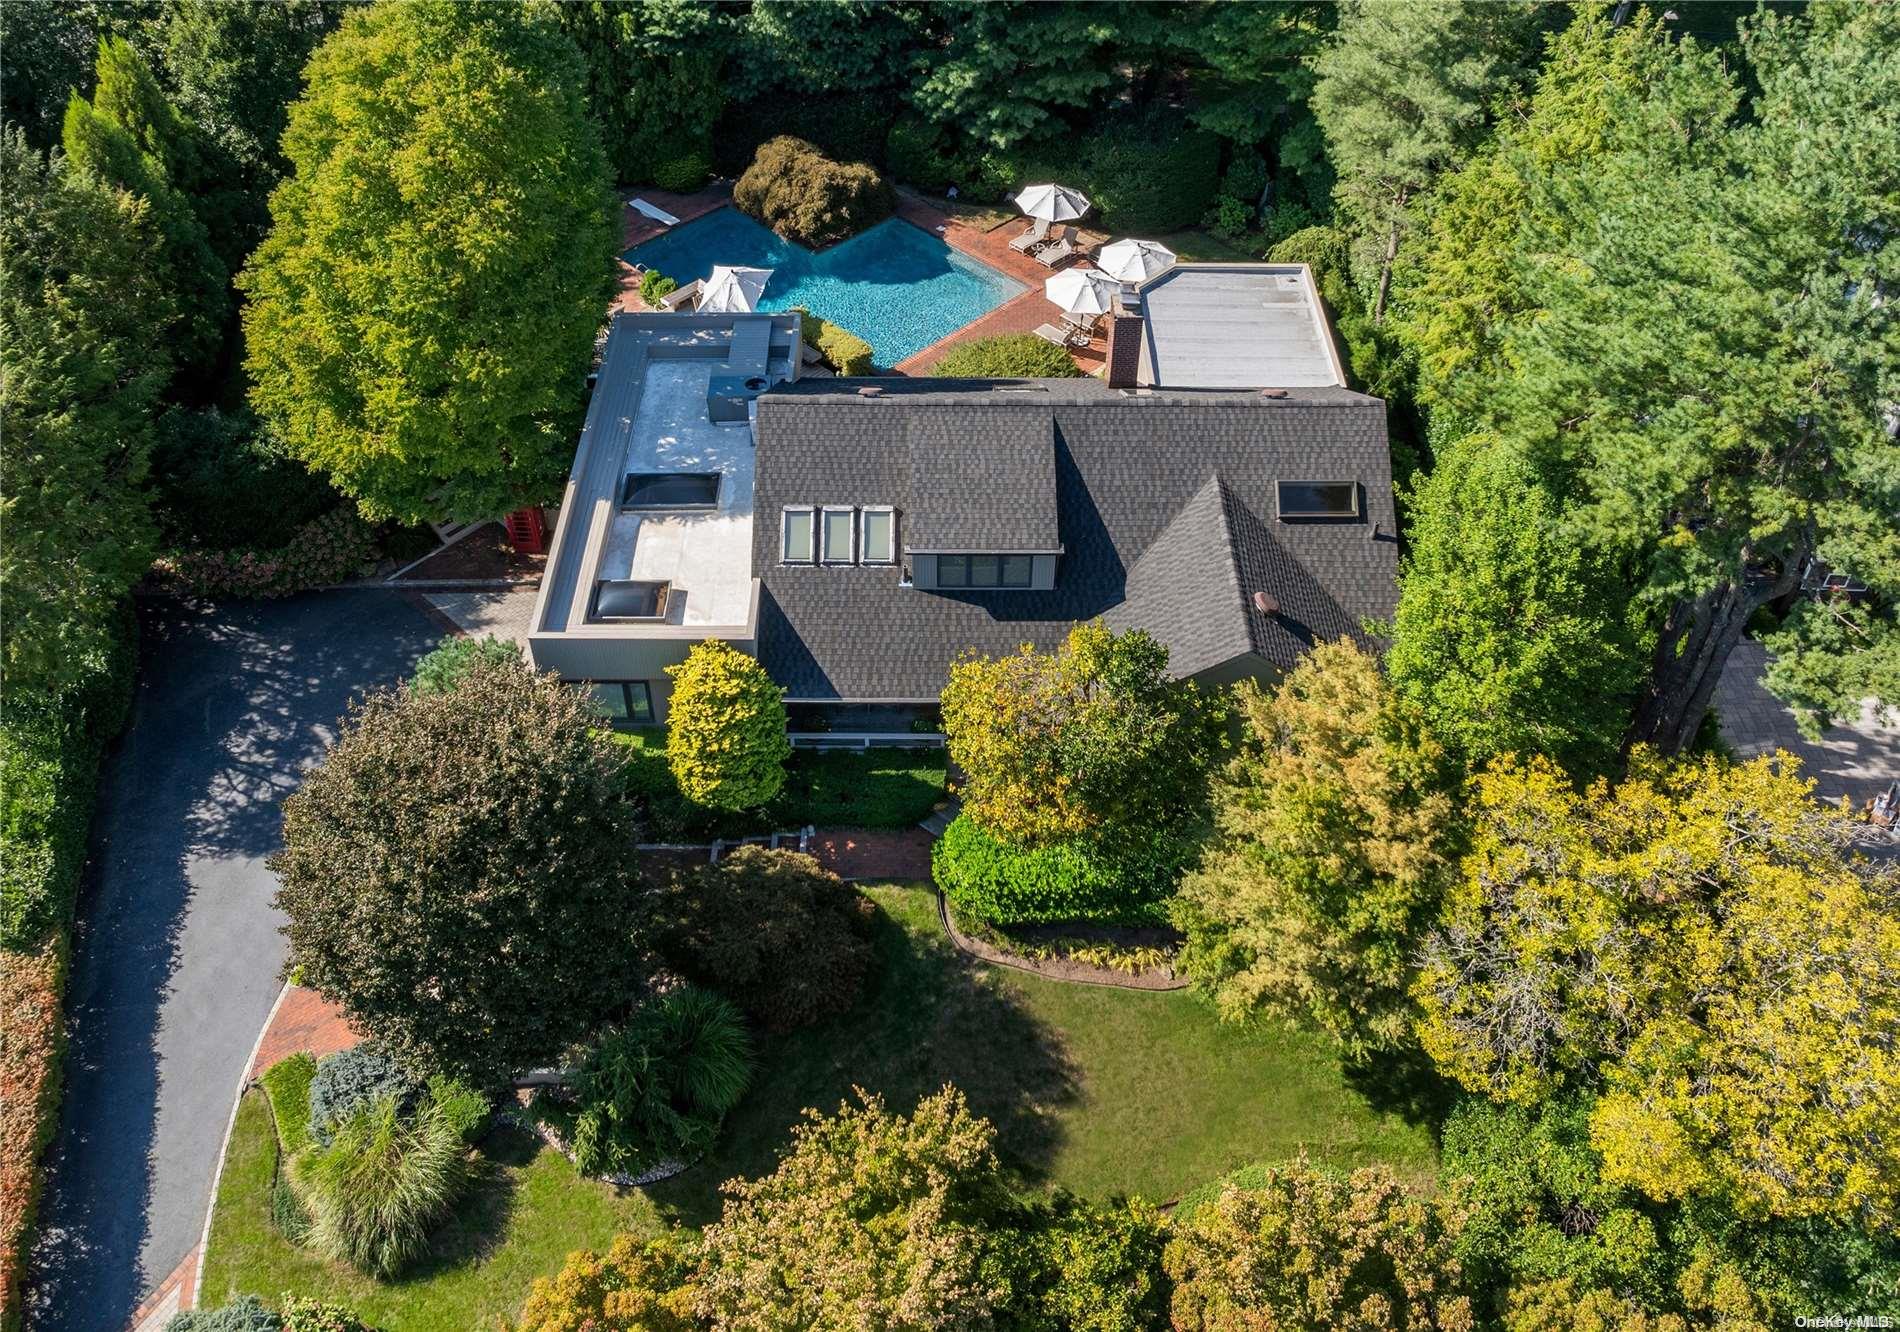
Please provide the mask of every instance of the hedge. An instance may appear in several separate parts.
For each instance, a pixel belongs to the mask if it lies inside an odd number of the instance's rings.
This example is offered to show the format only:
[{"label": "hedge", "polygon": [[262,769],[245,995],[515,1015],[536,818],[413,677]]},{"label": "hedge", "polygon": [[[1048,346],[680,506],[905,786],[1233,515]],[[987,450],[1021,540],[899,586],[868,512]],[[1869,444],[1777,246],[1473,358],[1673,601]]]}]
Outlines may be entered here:
[{"label": "hedge", "polygon": [[829,366],[840,375],[850,377],[871,375],[874,371],[872,348],[868,342],[840,326],[812,314],[802,307],[795,307],[800,316],[803,341],[817,351]]},{"label": "hedge", "polygon": [[762,143],[786,134],[805,140],[836,160],[882,165],[885,160],[887,126],[891,124],[892,100],[888,94],[876,91],[786,96],[777,94],[747,102],[728,103],[713,130],[713,157],[720,174],[737,177],[749,166]]},{"label": "hedge", "polygon": [[1162,905],[1171,894],[1194,851],[1193,844],[1156,831],[1144,843],[1132,834],[1113,839],[1080,839],[1021,849],[998,840],[965,815],[958,816],[932,850],[933,876],[956,911],[997,926],[1086,921],[1135,925],[1163,923],[1166,914]]},{"label": "hedge", "polygon": [[104,671],[87,685],[51,701],[10,697],[0,718],[0,1088],[0,1269],[0,1302],[10,1327],[17,1318],[18,1290],[32,1217],[44,1175],[37,1163],[56,1126],[62,1049],[61,1002],[66,975],[66,936],[83,866],[102,753],[129,715],[136,665],[136,622],[129,601],[123,607],[114,649]]},{"label": "hedge", "polygon": [[966,342],[954,347],[932,366],[929,373],[936,377],[979,378],[1050,378],[1081,377],[1082,372],[1066,349],[1033,334],[1005,334]]},{"label": "hedge", "polygon": [[176,554],[166,561],[170,573],[192,593],[209,598],[273,598],[340,583],[362,572],[375,558],[374,535],[351,504],[346,503],[300,527],[283,548],[272,550],[189,551]]}]

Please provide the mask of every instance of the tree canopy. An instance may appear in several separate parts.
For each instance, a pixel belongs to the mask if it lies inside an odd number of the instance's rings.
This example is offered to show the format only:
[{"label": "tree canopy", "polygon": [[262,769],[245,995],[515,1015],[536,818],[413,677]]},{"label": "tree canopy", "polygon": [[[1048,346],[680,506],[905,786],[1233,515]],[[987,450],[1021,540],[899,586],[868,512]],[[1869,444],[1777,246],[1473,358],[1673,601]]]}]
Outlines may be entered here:
[{"label": "tree canopy", "polygon": [[617,239],[599,136],[585,102],[585,71],[569,39],[525,10],[422,0],[355,11],[309,60],[306,95],[291,107],[283,145],[293,171],[272,196],[272,230],[241,277],[253,405],[278,426],[292,455],[327,475],[373,519],[485,518],[552,492],[570,459],[594,340],[609,293],[609,264]]}]

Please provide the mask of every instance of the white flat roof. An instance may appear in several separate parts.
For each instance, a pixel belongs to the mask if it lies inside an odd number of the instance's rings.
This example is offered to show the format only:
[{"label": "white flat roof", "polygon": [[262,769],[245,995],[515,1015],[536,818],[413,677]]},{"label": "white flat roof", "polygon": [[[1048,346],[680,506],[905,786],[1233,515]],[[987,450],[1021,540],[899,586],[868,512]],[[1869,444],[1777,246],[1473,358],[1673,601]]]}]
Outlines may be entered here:
[{"label": "white flat roof", "polygon": [[1140,291],[1143,320],[1143,382],[1159,388],[1252,388],[1345,386],[1345,377],[1308,267],[1288,264],[1180,264],[1144,284]]}]

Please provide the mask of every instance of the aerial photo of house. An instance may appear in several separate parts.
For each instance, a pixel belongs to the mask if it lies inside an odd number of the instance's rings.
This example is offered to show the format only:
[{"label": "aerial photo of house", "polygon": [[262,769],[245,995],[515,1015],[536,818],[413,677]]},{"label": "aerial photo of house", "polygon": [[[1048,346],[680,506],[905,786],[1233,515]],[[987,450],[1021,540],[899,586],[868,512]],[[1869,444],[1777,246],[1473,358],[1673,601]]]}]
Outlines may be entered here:
[{"label": "aerial photo of house", "polygon": [[1751,1332],[1900,1321],[1900,89],[1900,3],[1883,0],[405,0],[8,0],[0,6],[0,1332]]}]

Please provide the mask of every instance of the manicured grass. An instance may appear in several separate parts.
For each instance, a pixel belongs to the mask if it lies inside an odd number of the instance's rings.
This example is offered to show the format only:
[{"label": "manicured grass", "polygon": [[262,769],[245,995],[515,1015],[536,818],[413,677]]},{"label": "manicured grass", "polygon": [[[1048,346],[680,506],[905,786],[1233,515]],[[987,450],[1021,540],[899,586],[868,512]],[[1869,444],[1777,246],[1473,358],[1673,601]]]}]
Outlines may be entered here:
[{"label": "manicured grass", "polygon": [[720,1181],[769,1171],[805,1106],[829,1113],[859,1085],[901,1110],[948,1082],[963,1088],[974,1109],[997,1124],[1002,1155],[1030,1187],[1065,1187],[1083,1194],[1136,1193],[1157,1201],[1173,1199],[1224,1172],[1253,1162],[1298,1156],[1346,1167],[1383,1160],[1421,1184],[1434,1173],[1435,1151],[1429,1131],[1374,1109],[1346,1083],[1335,1053],[1318,1039],[1281,1027],[1240,1030],[1216,1024],[1210,1011],[1184,991],[1158,993],[1066,984],[970,962],[942,934],[932,893],[919,888],[879,887],[869,891],[881,909],[876,925],[881,976],[851,1015],[763,1046],[751,1093],[728,1120],[713,1158],[651,1192],[685,1221],[698,1225],[716,1215]]},{"label": "manicured grass", "polygon": [[1175,253],[1182,262],[1259,262],[1262,257],[1260,251],[1235,243],[1206,230],[1196,228],[1168,234],[1155,238]]},{"label": "manicured grass", "polygon": [[270,1221],[270,1195],[279,1148],[265,1096],[253,1090],[241,1103],[220,1181],[201,1287],[202,1306],[215,1308],[246,1292],[275,1304],[284,1292],[318,1296],[350,1305],[369,1322],[392,1332],[458,1332],[491,1327],[517,1313],[534,1277],[555,1274],[571,1250],[604,1248],[619,1231],[657,1232],[659,1221],[652,1205],[637,1191],[619,1199],[609,1186],[580,1179],[565,1158],[519,1130],[498,1129],[481,1145],[481,1181],[440,1235],[434,1253],[417,1268],[393,1283],[381,1283],[287,1243]]},{"label": "manicured grass", "polygon": [[628,750],[627,788],[646,807],[649,841],[689,841],[787,831],[807,825],[822,827],[901,828],[920,822],[943,797],[947,764],[943,749],[795,750],[787,766],[787,782],[779,797],[761,811],[733,814],[693,805],[681,796],[666,763],[664,730],[660,727],[613,733],[614,741]]},{"label": "manicured grass", "polygon": [[279,1140],[286,1155],[295,1155],[309,1140],[310,1119],[309,1090],[316,1072],[317,1060],[306,1052],[298,1052],[276,1063],[259,1078],[270,1104]]}]

